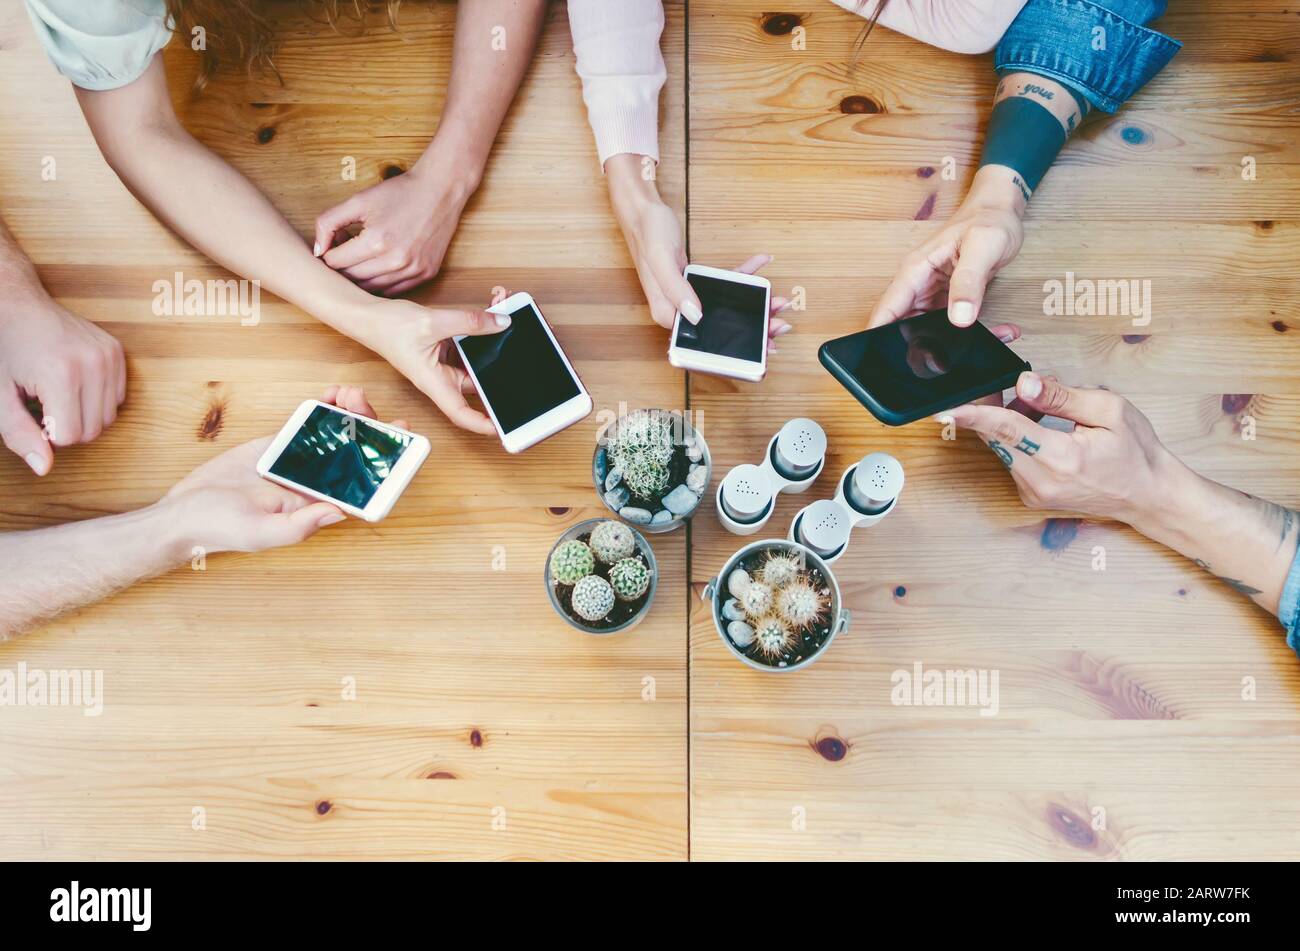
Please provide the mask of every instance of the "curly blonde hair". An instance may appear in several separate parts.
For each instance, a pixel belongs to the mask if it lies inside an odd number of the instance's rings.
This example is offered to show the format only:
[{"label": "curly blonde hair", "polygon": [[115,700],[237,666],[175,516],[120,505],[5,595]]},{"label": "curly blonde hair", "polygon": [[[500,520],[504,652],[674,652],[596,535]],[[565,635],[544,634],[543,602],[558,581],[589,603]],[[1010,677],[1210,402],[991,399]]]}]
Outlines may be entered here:
[{"label": "curly blonde hair", "polygon": [[[168,19],[173,32],[187,38],[193,35],[195,28],[201,28],[205,37],[205,46],[201,53],[201,66],[194,85],[194,94],[200,93],[225,62],[239,63],[251,76],[257,73],[270,73],[283,82],[274,62],[277,40],[274,21],[268,14],[269,0],[166,0]],[[297,0],[300,6],[310,11],[313,17],[342,33],[341,23],[352,22],[360,33],[364,31],[366,15],[372,10],[385,9],[389,29],[396,31],[398,12],[403,0]]]}]

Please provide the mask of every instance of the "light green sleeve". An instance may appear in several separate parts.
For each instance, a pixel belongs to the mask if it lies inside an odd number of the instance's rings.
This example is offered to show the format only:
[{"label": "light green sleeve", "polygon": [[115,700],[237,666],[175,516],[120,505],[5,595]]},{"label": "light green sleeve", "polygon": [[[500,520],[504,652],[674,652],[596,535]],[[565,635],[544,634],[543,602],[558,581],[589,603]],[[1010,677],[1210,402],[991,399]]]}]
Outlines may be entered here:
[{"label": "light green sleeve", "polygon": [[40,41],[55,67],[76,86],[91,90],[109,90],[129,84],[143,73],[156,53],[166,45],[172,34],[167,25],[164,0],[24,0]]}]

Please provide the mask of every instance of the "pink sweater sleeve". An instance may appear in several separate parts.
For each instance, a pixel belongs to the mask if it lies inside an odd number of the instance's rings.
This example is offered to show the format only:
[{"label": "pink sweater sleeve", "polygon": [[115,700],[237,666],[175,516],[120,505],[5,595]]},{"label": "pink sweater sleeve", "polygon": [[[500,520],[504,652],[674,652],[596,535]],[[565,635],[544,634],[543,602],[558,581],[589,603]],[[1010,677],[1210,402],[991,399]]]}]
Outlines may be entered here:
[{"label": "pink sweater sleeve", "polygon": [[[879,25],[912,37],[929,45],[960,53],[974,54],[987,52],[995,46],[1028,0],[887,0],[878,21]],[[833,0],[841,7],[866,17],[873,15],[880,0]]]},{"label": "pink sweater sleeve", "polygon": [[665,23],[661,0],[569,0],[568,11],[578,73],[583,82],[583,94],[602,167],[610,156],[622,153],[646,154],[658,162],[658,97],[666,78],[666,67],[658,44]]}]

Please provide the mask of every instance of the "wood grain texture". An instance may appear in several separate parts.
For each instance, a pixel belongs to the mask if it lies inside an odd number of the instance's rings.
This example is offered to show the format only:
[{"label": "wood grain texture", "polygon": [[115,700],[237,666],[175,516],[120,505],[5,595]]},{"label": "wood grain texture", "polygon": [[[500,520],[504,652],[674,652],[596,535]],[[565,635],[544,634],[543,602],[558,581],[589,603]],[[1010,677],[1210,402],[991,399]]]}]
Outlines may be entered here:
[{"label": "wood grain texture", "polygon": [[[880,28],[850,66],[860,21],[822,0],[788,12],[748,0],[669,0],[660,187],[686,219],[693,260],[726,267],[765,250],[778,293],[801,287],[807,303],[758,387],[671,370],[607,203],[575,76],[563,4],[553,4],[539,53],[427,302],[481,305],[498,285],[535,294],[603,412],[630,405],[690,406],[710,442],[716,478],[753,456],[788,417],[810,415],[831,435],[826,473],[807,495],[779,500],[771,534],[867,451],[886,448],[903,460],[908,482],[899,510],[856,538],[836,569],[854,625],[811,670],[771,677],[738,665],[721,645],[699,591],[741,541],[704,510],[688,533],[653,538],[662,573],[653,615],[627,637],[577,636],[551,614],[539,577],[546,550],[564,527],[602,512],[587,480],[595,417],[517,458],[450,428],[416,391],[375,355],[279,300],[264,297],[260,324],[152,315],[153,280],[227,276],[156,222],[103,163],[66,85],[47,64],[17,0],[0,1],[0,209],[56,298],[119,336],[130,356],[130,396],[116,425],[93,445],[61,451],[54,474],[40,481],[0,453],[0,530],[29,528],[140,507],[212,454],[275,429],[295,404],[333,381],[364,383],[375,405],[432,437],[433,459],[382,526],[347,522],[294,549],[212,558],[204,571],[174,571],[0,648],[0,667],[103,669],[106,697],[100,718],[65,708],[0,708],[0,855],[13,858],[996,859],[1293,859],[1300,854],[1300,670],[1274,622],[1184,560],[1117,524],[1025,509],[995,458],[967,434],[947,442],[934,422],[892,431],[875,423],[816,363],[820,341],[858,329],[905,253],[957,207],[975,169],[993,85],[989,58],[943,54]],[[1173,450],[1208,476],[1293,506],[1300,502],[1300,279],[1300,18],[1287,0],[1187,0],[1162,21],[1187,46],[1120,114],[1091,118],[1045,178],[1028,212],[1025,249],[989,291],[988,311],[1023,326],[1022,355],[1069,382],[1109,385],[1134,399]],[[227,72],[197,101],[188,95],[196,64],[183,48],[166,51],[173,98],[188,128],[253,179],[304,235],[319,211],[413,161],[437,126],[450,60],[454,5],[409,3],[397,35],[376,21],[364,37],[341,35],[282,12],[284,85]],[[999,672],[999,710],[894,704],[891,676],[915,665]],[[1044,283],[1078,277],[1150,281],[1152,319],[1046,316]],[[764,26],[783,14],[805,28],[806,50]],[[40,180],[44,157],[57,159],[58,181]],[[340,179],[344,158],[356,160],[357,181]]]},{"label": "wood grain texture", "polygon": [[[575,633],[551,612],[542,582],[542,562],[558,534],[578,520],[604,514],[589,482],[597,416],[520,456],[451,428],[423,397],[375,355],[278,300],[264,300],[262,322],[153,316],[151,283],[178,270],[198,279],[227,276],[173,236],[132,198],[101,160],[67,85],[47,63],[20,3],[5,0],[0,15],[0,81],[10,93],[0,125],[0,208],[57,298],[120,337],[129,356],[130,395],[117,424],[94,445],[61,451],[53,474],[38,482],[7,454],[0,461],[0,529],[26,528],[133,508],[151,501],[191,468],[220,451],[276,429],[300,400],[336,381],[364,383],[376,407],[432,438],[431,459],[385,523],[348,522],[292,550],[210,558],[204,571],[177,570],[0,648],[0,666],[103,669],[106,708],[94,719],[69,709],[5,708],[0,714],[0,854],[13,858],[684,858],[687,853],[686,533],[653,538],[662,576],[653,614],[631,634],[606,640]],[[620,403],[682,406],[683,377],[667,365],[607,199],[575,72],[565,6],[553,5],[539,52],[437,281],[421,299],[482,306],[497,285],[534,293],[603,412]],[[223,73],[197,102],[188,97],[195,62],[178,43],[165,52],[174,99],[189,129],[248,175],[305,235],[321,210],[414,160],[435,128],[450,64],[454,4],[404,4],[399,36],[376,21],[364,39],[312,27],[283,4],[282,86]],[[684,5],[671,2],[663,49],[672,74],[663,98],[664,193],[681,209],[684,197]],[[44,155],[57,158],[58,181],[39,180]],[[343,157],[356,158],[357,181],[340,180]],[[197,807],[206,810],[206,831],[191,828]],[[357,700],[343,699],[344,678],[355,684]]]},{"label": "wood grain texture", "polygon": [[[826,3],[782,12],[752,0],[694,0],[690,5],[690,239],[692,260],[721,266],[766,251],[776,293],[802,287],[806,300],[761,386],[692,375],[691,409],[702,416],[717,475],[750,460],[788,417],[808,415],[825,426],[832,446],[825,473],[806,495],[780,498],[765,535],[782,537],[799,507],[833,493],[836,477],[868,451],[886,449],[903,461],[908,481],[896,513],[857,536],[835,568],[853,625],[812,668],[785,677],[740,666],[720,643],[708,606],[697,601],[691,612],[691,825],[693,858],[1022,859],[1293,858],[1300,852],[1299,811],[1284,793],[1300,769],[1300,670],[1276,623],[1182,558],[1115,524],[1025,509],[1000,464],[970,435],[947,441],[932,421],[893,431],[878,424],[817,365],[820,342],[859,328],[903,256],[957,207],[975,169],[994,81],[989,58],[942,54],[883,30],[871,35],[855,68],[847,65],[860,22]],[[1069,382],[1108,385],[1132,397],[1173,449],[1209,476],[1293,506],[1298,497],[1300,392],[1296,387],[1300,130],[1295,61],[1300,22],[1285,4],[1242,11],[1222,4],[1183,3],[1163,27],[1188,44],[1171,66],[1118,115],[1093,118],[1044,180],[1029,209],[1024,251],[994,282],[985,312],[1023,325],[1022,355]],[[1046,317],[1044,283],[1070,271],[1081,277],[1151,281],[1152,323],[1137,329],[1129,317]],[[974,707],[895,705],[893,673],[923,669],[997,671],[1000,709],[986,718]],[[691,577],[696,594],[743,542],[706,518],[693,522]],[[787,11],[805,27],[806,50],[763,25]],[[1239,174],[1244,154],[1268,171],[1248,183]],[[1268,433],[1243,441],[1241,420],[1250,414]],[[1245,677],[1259,688],[1254,701],[1241,698]],[[947,155],[958,173],[950,182],[940,174]]]}]

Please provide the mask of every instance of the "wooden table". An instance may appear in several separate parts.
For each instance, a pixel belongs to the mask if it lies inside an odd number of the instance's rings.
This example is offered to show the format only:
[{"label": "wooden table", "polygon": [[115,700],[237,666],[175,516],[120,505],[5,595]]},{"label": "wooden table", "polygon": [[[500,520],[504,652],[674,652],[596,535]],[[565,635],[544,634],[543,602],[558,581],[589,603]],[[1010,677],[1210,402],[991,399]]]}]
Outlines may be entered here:
[{"label": "wooden table", "polygon": [[[820,341],[859,327],[905,251],[956,208],[974,170],[993,82],[989,58],[948,55],[879,29],[848,71],[859,21],[822,1],[780,15],[755,0],[668,2],[661,189],[686,215],[692,260],[726,266],[767,250],[777,292],[803,287],[807,302],[761,386],[680,374],[668,366],[607,203],[580,99],[563,5],[553,6],[538,57],[428,301],[481,305],[497,285],[535,293],[607,418],[621,403],[689,408],[702,416],[716,475],[754,456],[787,417],[810,415],[830,434],[828,472],[808,495],[779,502],[772,534],[867,450],[886,449],[902,459],[908,480],[898,512],[858,537],[836,568],[855,623],[814,668],[782,678],[744,668],[723,649],[698,592],[740,543],[705,509],[689,531],[652,539],[663,575],[652,616],[627,637],[578,636],[551,614],[540,577],[546,550],[563,528],[602,511],[587,478],[597,416],[517,458],[449,428],[412,387],[372,354],[281,302],[264,300],[261,324],[152,315],[153,280],[222,275],[135,202],[101,160],[67,86],[46,63],[19,3],[5,0],[0,11],[0,79],[10,92],[0,126],[0,209],[56,298],[119,336],[130,355],[130,396],[118,423],[93,445],[60,452],[54,474],[40,481],[0,453],[0,529],[26,528],[140,507],[211,455],[275,428],[297,402],[334,381],[365,383],[377,407],[432,437],[433,459],[382,526],[347,522],[292,550],[210,558],[205,571],[177,570],[0,648],[0,667],[102,668],[107,701],[98,719],[64,708],[0,708],[0,855],[17,858],[1295,858],[1300,852],[1300,667],[1271,619],[1177,556],[1114,524],[1027,512],[994,457],[969,435],[947,442],[930,422],[895,431],[878,426],[815,363]],[[1284,3],[1187,2],[1162,22],[1187,48],[1122,114],[1090,122],[1047,176],[1028,213],[1026,249],[992,286],[987,310],[1024,327],[1023,355],[1070,382],[1106,384],[1132,397],[1175,451],[1210,476],[1294,507],[1299,495],[1300,197],[1300,19]],[[186,125],[255,180],[305,235],[318,211],[415,158],[435,126],[449,65],[454,7],[405,5],[400,35],[336,36],[291,16],[279,62],[285,86],[224,74],[198,102],[187,98],[194,60],[178,44],[165,55]],[[1044,282],[1077,277],[1151,280],[1154,319],[1044,317]],[[923,667],[997,671],[1000,711],[891,703],[892,675]],[[357,159],[357,182],[339,180],[343,157]],[[43,157],[56,158],[57,180],[41,180]],[[1242,157],[1255,158],[1257,178],[1242,180]]]}]

